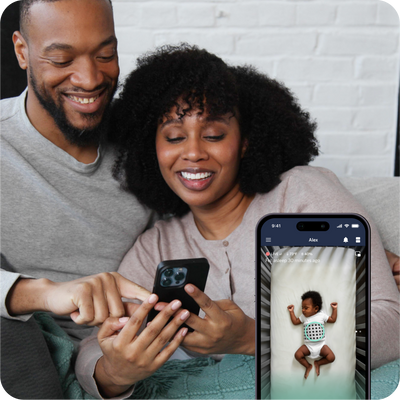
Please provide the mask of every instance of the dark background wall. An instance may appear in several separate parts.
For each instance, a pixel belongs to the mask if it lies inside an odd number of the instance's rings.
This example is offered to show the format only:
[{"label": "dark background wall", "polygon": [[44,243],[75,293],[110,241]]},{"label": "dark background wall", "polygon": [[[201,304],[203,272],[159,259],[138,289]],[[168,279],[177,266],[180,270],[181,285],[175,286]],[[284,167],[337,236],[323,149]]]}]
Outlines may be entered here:
[{"label": "dark background wall", "polygon": [[25,88],[27,84],[26,72],[19,67],[14,51],[12,39],[12,35],[14,31],[19,30],[19,1],[16,1],[8,6],[4,11],[1,18],[1,99],[19,95]]}]

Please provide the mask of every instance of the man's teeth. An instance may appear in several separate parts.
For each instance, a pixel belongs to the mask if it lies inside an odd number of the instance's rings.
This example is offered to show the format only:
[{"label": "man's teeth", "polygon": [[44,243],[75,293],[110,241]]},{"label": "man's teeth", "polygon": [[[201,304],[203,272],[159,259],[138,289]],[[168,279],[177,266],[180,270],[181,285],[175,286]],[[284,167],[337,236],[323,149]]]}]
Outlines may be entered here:
[{"label": "man's teeth", "polygon": [[194,174],[185,172],[181,172],[182,177],[188,180],[195,180],[204,179],[209,177],[213,174],[209,172],[201,173]]},{"label": "man's teeth", "polygon": [[90,104],[97,100],[99,97],[99,95],[91,98],[83,98],[75,96],[69,95],[68,94],[68,98],[69,98],[72,100],[81,104]]}]

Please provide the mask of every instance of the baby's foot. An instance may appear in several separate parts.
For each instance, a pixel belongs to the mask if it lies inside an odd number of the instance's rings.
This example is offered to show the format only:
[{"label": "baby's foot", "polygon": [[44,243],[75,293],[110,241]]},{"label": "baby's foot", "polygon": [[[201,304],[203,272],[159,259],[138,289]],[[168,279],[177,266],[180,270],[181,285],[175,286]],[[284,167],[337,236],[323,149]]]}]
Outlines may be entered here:
[{"label": "baby's foot", "polygon": [[307,368],[306,366],[306,371],[304,377],[306,380],[312,368],[312,366],[310,363]]},{"label": "baby's foot", "polygon": [[314,364],[317,376],[319,376],[320,372],[320,367],[318,361],[315,361]]}]

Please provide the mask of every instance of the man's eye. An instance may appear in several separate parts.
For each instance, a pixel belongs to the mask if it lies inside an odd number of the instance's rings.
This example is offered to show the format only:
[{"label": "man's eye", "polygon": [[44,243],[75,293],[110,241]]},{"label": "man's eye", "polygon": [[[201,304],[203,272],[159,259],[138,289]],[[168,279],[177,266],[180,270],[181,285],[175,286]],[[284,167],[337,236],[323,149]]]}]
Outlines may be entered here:
[{"label": "man's eye", "polygon": [[100,61],[104,61],[105,62],[113,60],[115,58],[115,54],[114,54],[110,56],[99,56],[98,58]]},{"label": "man's eye", "polygon": [[65,66],[69,64],[70,64],[71,61],[59,62],[53,61],[55,60],[50,60],[53,65],[60,66]]}]

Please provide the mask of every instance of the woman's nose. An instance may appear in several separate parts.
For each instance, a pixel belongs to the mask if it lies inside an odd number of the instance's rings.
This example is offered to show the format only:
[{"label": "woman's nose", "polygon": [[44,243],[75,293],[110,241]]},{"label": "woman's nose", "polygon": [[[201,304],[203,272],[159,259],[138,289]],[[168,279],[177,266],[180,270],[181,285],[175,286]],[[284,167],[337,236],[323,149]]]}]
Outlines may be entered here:
[{"label": "woman's nose", "polygon": [[197,162],[199,161],[208,159],[208,154],[205,148],[205,144],[203,143],[202,142],[200,138],[188,138],[184,145],[184,149],[182,153],[182,158],[193,162]]}]

